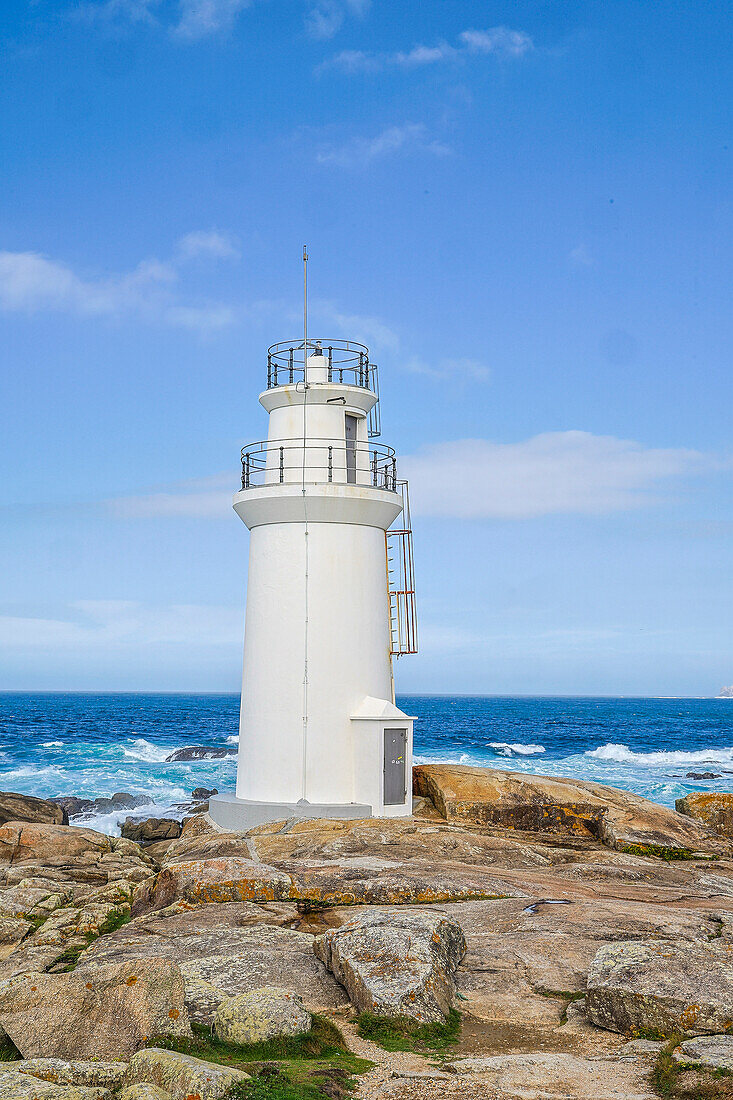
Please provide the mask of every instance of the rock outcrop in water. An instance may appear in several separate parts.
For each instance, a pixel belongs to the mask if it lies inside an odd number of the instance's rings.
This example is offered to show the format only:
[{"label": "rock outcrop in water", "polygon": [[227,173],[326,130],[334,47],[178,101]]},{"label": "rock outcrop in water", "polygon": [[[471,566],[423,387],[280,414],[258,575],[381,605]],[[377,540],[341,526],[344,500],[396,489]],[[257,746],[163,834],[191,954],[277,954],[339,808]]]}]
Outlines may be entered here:
[{"label": "rock outcrop in water", "polygon": [[[363,1076],[360,1096],[392,1100],[535,1100],[540,1082],[543,1100],[655,1100],[650,1075],[665,1035],[708,1033],[711,1059],[727,1057],[724,1035],[733,1017],[729,955],[733,954],[733,855],[732,843],[705,824],[609,788],[507,772],[436,766],[416,769],[417,813],[410,819],[276,821],[243,835],[220,830],[205,814],[191,818],[157,861],[132,841],[70,826],[16,822],[0,828],[0,1021],[28,1059],[0,1064],[0,1100],[164,1100],[197,1094],[205,1100],[247,1083],[251,1063],[225,1067],[170,1050],[147,1050],[157,1032],[186,1036],[191,1021],[211,1027],[222,1004],[266,988],[286,990],[307,1013],[323,1013],[341,1027],[351,1048],[377,1064]],[[439,1070],[418,1053],[391,1053],[355,1034],[358,1011],[441,1020],[452,1006],[463,1015],[462,1033]],[[679,1060],[679,1080],[716,1086],[713,1070]],[[120,1058],[128,1067],[103,1080],[106,1065]],[[246,999],[219,1014],[237,1016]],[[340,1096],[331,1077],[323,1095]]]}]

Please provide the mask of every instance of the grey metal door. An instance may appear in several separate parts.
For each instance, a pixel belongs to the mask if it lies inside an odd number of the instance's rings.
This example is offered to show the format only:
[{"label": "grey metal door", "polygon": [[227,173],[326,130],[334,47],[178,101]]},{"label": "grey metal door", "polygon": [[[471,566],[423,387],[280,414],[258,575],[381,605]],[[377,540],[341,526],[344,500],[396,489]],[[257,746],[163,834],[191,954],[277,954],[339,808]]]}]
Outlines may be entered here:
[{"label": "grey metal door", "polygon": [[346,413],[345,419],[346,455],[346,461],[347,483],[356,484],[356,451],[357,429],[357,418]]},{"label": "grey metal door", "polygon": [[385,728],[384,733],[384,805],[404,805],[406,797],[406,749],[407,731],[403,728]]}]

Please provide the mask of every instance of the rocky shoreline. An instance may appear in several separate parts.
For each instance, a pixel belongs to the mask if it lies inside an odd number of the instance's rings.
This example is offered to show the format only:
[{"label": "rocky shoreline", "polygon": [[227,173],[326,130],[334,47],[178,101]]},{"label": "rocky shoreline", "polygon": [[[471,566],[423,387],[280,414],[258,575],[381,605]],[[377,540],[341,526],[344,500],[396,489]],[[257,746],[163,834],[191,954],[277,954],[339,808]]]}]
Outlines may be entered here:
[{"label": "rocky shoreline", "polygon": [[0,1100],[208,1100],[224,1096],[293,1100],[354,1095],[392,1100],[474,1100],[650,1100],[661,1095],[687,1100],[733,1096],[733,799],[730,795],[690,795],[679,813],[600,784],[451,765],[416,767],[414,813],[408,819],[294,820],[260,826],[245,835],[225,832],[212,822],[201,803],[161,841],[159,825],[148,827],[145,845],[68,823],[68,806],[2,793],[0,799],[0,1036],[5,1059],[0,1066]]}]

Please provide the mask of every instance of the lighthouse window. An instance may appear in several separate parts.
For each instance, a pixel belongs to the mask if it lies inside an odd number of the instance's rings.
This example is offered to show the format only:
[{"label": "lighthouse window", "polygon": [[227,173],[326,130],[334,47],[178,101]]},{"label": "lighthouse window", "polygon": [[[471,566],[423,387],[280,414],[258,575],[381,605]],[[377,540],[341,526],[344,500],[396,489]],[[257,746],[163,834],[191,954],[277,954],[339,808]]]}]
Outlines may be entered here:
[{"label": "lighthouse window", "polygon": [[346,458],[346,465],[347,483],[356,484],[356,449],[357,427],[357,418],[346,413],[345,418]]}]

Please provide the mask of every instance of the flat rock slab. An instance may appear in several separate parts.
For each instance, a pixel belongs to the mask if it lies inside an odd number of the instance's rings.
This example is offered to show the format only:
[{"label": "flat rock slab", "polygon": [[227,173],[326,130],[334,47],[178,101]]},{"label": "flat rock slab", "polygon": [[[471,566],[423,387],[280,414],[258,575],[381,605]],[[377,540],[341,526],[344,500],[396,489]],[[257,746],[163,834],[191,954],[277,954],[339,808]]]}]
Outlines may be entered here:
[{"label": "flat rock slab", "polygon": [[69,1061],[53,1058],[32,1058],[16,1063],[17,1071],[42,1080],[62,1085],[99,1086],[113,1088],[119,1085],[127,1068],[127,1062],[82,1061],[76,1060]]},{"label": "flat rock slab", "polygon": [[137,959],[130,962],[59,974],[35,973],[24,974],[0,983],[0,1024],[25,1058],[95,1059],[112,1060],[129,1058],[151,1035],[191,1036],[185,1001],[184,982],[178,966],[165,959]]},{"label": "flat rock slab", "polygon": [[154,1085],[146,1083],[140,1083],[124,1087],[116,1096],[116,1100],[170,1100],[170,1093],[166,1092]]},{"label": "flat rock slab", "polygon": [[458,1073],[479,1076],[488,1088],[487,1095],[516,1100],[622,1100],[653,1100],[657,1095],[648,1084],[648,1063],[632,1058],[586,1058],[569,1054],[548,1052],[512,1054],[462,1059],[453,1063],[453,1067]]},{"label": "flat rock slab", "polygon": [[105,1087],[95,1087],[62,1085],[40,1080],[31,1076],[10,1070],[0,1070],[0,1100],[108,1100],[113,1094]]},{"label": "flat rock slab", "polygon": [[366,867],[363,862],[343,860],[320,864],[307,861],[293,862],[276,867],[245,858],[227,857],[177,862],[166,866],[152,883],[143,884],[132,910],[135,915],[169,906],[178,899],[194,904],[235,902],[308,901],[329,905],[374,904],[412,904],[502,896],[525,896],[517,888],[478,868],[447,864],[436,868],[434,864],[413,862],[404,865],[388,861],[383,856],[381,861],[370,861]]},{"label": "flat rock slab", "polygon": [[466,950],[466,944],[461,927],[455,920],[435,911],[410,912],[375,910],[360,914],[339,928],[330,930],[314,942],[315,953],[348,992],[351,1003],[359,1010],[392,1017],[405,1016],[424,1022],[443,1022],[453,1004],[454,994],[453,976]]},{"label": "flat rock slab", "polygon": [[733,945],[714,941],[681,943],[659,940],[648,940],[613,944],[601,948],[592,963],[588,977],[586,1003],[588,1018],[597,1026],[624,1033],[651,1031],[664,1035],[677,1033],[691,1037],[703,1034],[717,1034],[733,1026]]},{"label": "flat rock slab", "polygon": [[698,1065],[714,1070],[725,1070],[733,1073],[733,1036],[727,1035],[715,1035],[690,1039],[685,1041],[673,1051],[673,1059],[678,1063],[685,1065]]},{"label": "flat rock slab", "polygon": [[430,798],[446,820],[498,826],[531,832],[590,837],[615,849],[637,851],[641,854],[659,854],[665,852],[721,854],[731,849],[710,827],[631,793],[597,783],[461,765],[431,764],[414,767],[413,775],[414,793]]},{"label": "flat rock slab", "polygon": [[282,926],[296,919],[297,913],[294,903],[257,904],[246,902],[232,903],[173,906],[138,918],[91,944],[81,957],[81,964],[94,963],[122,962],[137,957],[164,957],[181,964],[215,954],[235,953],[249,943],[243,931],[252,926]]},{"label": "flat rock slab", "polygon": [[185,1055],[157,1048],[150,1048],[140,1051],[132,1058],[125,1079],[126,1084],[144,1083],[154,1085],[166,1092],[175,1100],[216,1100],[227,1095],[232,1086],[249,1081],[248,1074],[221,1065],[207,1062]]},{"label": "flat rock slab", "polygon": [[192,1020],[209,1025],[218,1006],[223,1000],[265,986],[279,986],[291,990],[302,997],[307,1008],[315,1012],[347,1004],[348,999],[343,989],[313,952],[313,936],[288,929],[260,925],[240,930],[236,947],[224,953],[193,958],[180,964],[186,990],[186,1003]]}]

